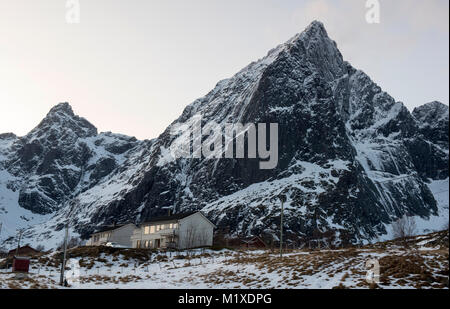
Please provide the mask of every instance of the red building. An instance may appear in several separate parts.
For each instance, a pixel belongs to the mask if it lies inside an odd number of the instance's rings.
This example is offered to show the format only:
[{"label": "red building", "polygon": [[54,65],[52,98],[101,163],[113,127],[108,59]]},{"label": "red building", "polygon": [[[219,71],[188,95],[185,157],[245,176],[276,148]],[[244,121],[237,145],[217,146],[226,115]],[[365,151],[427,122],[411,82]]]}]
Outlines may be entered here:
[{"label": "red building", "polygon": [[26,257],[14,257],[13,262],[12,271],[15,272],[24,272],[28,273],[29,271],[30,262],[30,258]]},{"label": "red building", "polygon": [[17,250],[18,249],[13,249],[8,252],[8,256],[15,256],[15,255],[19,256],[23,256],[27,257],[36,255],[37,254],[41,252],[27,245],[22,247],[21,247]]}]

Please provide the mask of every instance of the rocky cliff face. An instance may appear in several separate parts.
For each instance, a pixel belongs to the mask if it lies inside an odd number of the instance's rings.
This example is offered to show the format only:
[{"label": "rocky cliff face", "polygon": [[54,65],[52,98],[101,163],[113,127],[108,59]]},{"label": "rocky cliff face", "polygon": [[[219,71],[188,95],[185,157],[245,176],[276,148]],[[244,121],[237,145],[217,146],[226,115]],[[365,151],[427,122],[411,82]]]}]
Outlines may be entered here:
[{"label": "rocky cliff face", "polygon": [[[129,221],[138,222],[166,213],[168,209],[178,212],[201,210],[220,227],[227,228],[230,234],[247,234],[275,236],[279,228],[280,204],[278,197],[282,194],[286,196],[285,211],[287,238],[293,240],[320,232],[333,231],[338,235],[349,234],[353,241],[366,240],[388,233],[386,226],[405,214],[419,216],[426,219],[438,214],[436,202],[426,183],[430,179],[448,179],[448,107],[439,103],[431,103],[417,109],[411,114],[402,103],[397,102],[372,81],[369,77],[346,62],[320,22],[314,22],[302,33],[274,49],[264,58],[251,64],[231,78],[220,82],[210,93],[186,107],[182,115],[158,139],[140,142],[125,136],[110,134],[98,134],[95,128],[85,120],[74,115],[67,104],[57,105],[34,131],[22,139],[9,134],[0,136],[0,167],[16,180],[7,182],[8,190],[19,190],[18,204],[22,207],[41,214],[52,214],[45,222],[29,230],[28,235],[32,241],[50,241],[54,233],[69,218],[75,233],[86,236],[99,225]],[[261,170],[257,159],[167,159],[167,151],[177,137],[170,134],[171,127],[181,123],[191,127],[199,116],[206,123],[279,123],[279,162],[274,170]]]},{"label": "rocky cliff face", "polygon": [[449,174],[448,165],[448,158],[449,154],[448,150],[449,140],[449,107],[439,102],[431,102],[415,109],[412,114],[416,120],[418,128],[417,138],[412,139],[409,144],[410,151],[416,168],[423,178],[440,179],[447,179]]},{"label": "rocky cliff face", "polygon": [[113,171],[122,165],[128,154],[132,149],[143,143],[133,138],[121,135],[109,133],[98,134],[97,129],[85,119],[75,115],[68,103],[63,103],[54,107],[35,129],[25,136],[19,138],[13,134],[0,134],[0,214],[3,224],[3,235],[14,234],[17,228],[27,227],[46,220],[59,211],[63,211],[69,202],[81,193],[96,186],[101,180],[109,177]]},{"label": "rocky cliff face", "polygon": [[13,176],[21,180],[10,183],[11,188],[19,191],[19,206],[38,214],[51,214],[61,208],[66,201],[80,192],[94,186],[104,177],[108,176],[123,160],[122,155],[139,143],[136,139],[108,133],[98,135],[96,128],[86,120],[75,115],[68,103],[63,103],[53,107],[43,121],[26,136],[19,138],[9,136],[10,144],[7,150],[8,154],[2,165]]}]

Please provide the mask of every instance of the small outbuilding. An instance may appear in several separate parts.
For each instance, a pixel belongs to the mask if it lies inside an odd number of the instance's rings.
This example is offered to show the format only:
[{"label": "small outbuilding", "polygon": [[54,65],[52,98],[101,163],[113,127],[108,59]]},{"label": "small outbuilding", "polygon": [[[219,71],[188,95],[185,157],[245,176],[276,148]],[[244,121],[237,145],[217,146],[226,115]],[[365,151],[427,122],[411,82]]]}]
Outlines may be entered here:
[{"label": "small outbuilding", "polygon": [[19,248],[13,249],[8,252],[8,256],[11,257],[17,255],[17,256],[26,257],[30,257],[36,255],[37,255],[41,252],[33,248],[28,245],[26,245],[24,246]]},{"label": "small outbuilding", "polygon": [[14,256],[13,260],[12,271],[14,272],[18,272],[29,273],[30,259],[29,257],[20,257]]}]

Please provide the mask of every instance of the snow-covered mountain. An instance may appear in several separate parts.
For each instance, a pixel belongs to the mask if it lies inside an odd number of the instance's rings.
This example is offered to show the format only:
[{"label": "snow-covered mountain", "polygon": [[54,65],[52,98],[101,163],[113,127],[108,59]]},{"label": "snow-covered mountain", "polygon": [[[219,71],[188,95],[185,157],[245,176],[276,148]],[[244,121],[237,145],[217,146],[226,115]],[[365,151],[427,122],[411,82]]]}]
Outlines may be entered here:
[{"label": "snow-covered mountain", "polygon": [[[280,206],[278,195],[285,194],[285,227],[288,240],[296,240],[320,232],[331,231],[351,237],[353,241],[368,240],[389,235],[389,224],[405,214],[416,216],[424,228],[439,230],[435,218],[441,218],[446,209],[448,219],[448,190],[446,206],[440,195],[438,204],[431,190],[435,181],[448,183],[448,106],[435,102],[419,107],[412,114],[401,102],[397,102],[372,81],[365,73],[354,68],[344,60],[335,42],[330,39],[322,23],[314,21],[305,31],[269,52],[267,56],[251,64],[229,79],[220,81],[210,93],[186,107],[182,115],[159,137],[150,141],[138,141],[134,138],[108,133],[98,134],[94,126],[74,114],[68,104],[61,104],[52,109],[42,123],[24,138],[9,134],[0,135],[0,217],[7,229],[0,237],[11,236],[17,226],[30,226],[25,233],[26,241],[51,246],[61,241],[60,233],[63,226],[69,219],[72,233],[85,237],[99,226],[116,222],[141,222],[157,215],[166,214],[168,209],[178,212],[201,210],[221,228],[227,229],[230,234],[251,234],[276,238],[279,228]],[[258,159],[189,159],[167,160],[167,151],[177,137],[170,134],[172,127],[181,123],[191,125],[201,116],[204,122],[229,123],[279,123],[279,163],[275,170],[260,170]]]}]

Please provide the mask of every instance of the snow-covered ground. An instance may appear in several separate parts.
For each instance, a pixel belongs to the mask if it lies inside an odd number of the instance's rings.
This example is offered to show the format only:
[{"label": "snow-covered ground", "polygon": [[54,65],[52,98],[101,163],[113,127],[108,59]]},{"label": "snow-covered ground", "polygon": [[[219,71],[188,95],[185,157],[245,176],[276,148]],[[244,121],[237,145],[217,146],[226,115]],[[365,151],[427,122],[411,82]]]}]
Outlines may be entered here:
[{"label": "snow-covered ground", "polygon": [[441,180],[433,181],[428,185],[437,203],[439,214],[438,216],[431,217],[431,219],[427,221],[420,221],[417,223],[419,228],[422,232],[432,231],[441,230],[447,226],[449,222],[449,177],[445,180]]},{"label": "snow-covered ground", "polygon": [[[116,251],[109,249],[79,248],[72,252],[72,257],[68,262],[70,269],[66,273],[72,288],[91,289],[100,288],[191,289],[202,289],[274,288],[283,289],[380,288],[386,289],[399,288],[448,288],[448,232],[418,237],[410,241],[410,245],[407,250],[398,242],[381,243],[367,247],[336,250],[308,251],[290,251],[281,260],[276,252],[267,251],[197,250],[191,252],[151,253],[141,250],[126,250]],[[31,272],[27,278],[19,279],[7,269],[0,270],[0,288],[59,288],[59,257],[52,253],[33,260]],[[366,276],[371,267],[366,266],[371,259],[380,266],[380,283],[370,285],[366,280]]]}]

